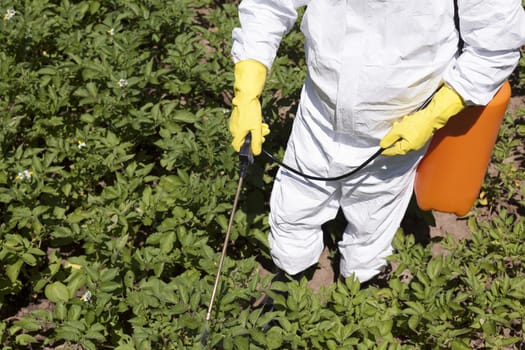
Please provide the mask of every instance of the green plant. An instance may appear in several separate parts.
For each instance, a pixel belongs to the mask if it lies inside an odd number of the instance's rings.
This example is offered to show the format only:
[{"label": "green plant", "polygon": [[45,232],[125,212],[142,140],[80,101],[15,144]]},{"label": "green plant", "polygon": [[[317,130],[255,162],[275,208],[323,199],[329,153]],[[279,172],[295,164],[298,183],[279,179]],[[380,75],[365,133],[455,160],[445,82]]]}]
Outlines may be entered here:
[{"label": "green plant", "polygon": [[[232,88],[231,31],[237,24],[236,1],[188,0],[74,0],[3,1],[0,10],[5,15],[0,24],[0,167],[0,339],[1,349],[160,349],[203,348],[199,343],[237,182],[238,161],[230,147],[227,126]],[[433,256],[430,247],[417,243],[412,235],[400,231],[395,239],[396,253],[389,260],[399,268],[388,276],[388,285],[364,288],[352,279],[330,285],[316,293],[307,288],[306,280],[283,284],[258,274],[259,259],[269,258],[267,207],[275,166],[260,156],[250,168],[234,223],[228,252],[209,329],[208,349],[338,349],[503,348],[518,348],[524,344],[523,218],[519,216],[524,197],[515,195],[524,172],[510,167],[524,129],[507,116],[494,155],[497,177],[488,177],[484,190],[495,203],[492,220],[483,221],[471,216],[472,239],[459,243],[447,237],[438,242],[445,247],[449,255]],[[282,43],[263,97],[264,114],[273,131],[264,147],[281,157],[305,73],[301,36],[297,25]],[[275,310],[264,315],[254,306],[265,289],[276,301]],[[501,198],[515,201],[508,211]],[[276,325],[263,333],[269,322]]]}]

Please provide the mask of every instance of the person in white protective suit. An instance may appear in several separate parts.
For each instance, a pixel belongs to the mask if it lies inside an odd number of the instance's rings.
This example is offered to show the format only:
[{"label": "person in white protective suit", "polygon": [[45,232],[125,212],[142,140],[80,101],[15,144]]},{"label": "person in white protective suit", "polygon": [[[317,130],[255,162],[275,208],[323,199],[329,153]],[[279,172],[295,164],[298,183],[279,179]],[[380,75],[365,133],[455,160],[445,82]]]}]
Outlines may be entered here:
[{"label": "person in white protective suit", "polygon": [[[525,14],[520,0],[457,0],[457,5],[451,0],[242,0],[239,6],[240,27],[234,29],[232,52],[235,64],[235,75],[233,109],[229,124],[235,150],[239,151],[247,134],[251,133],[251,150],[257,156],[270,129],[262,120],[259,98],[282,38],[294,25],[299,7],[307,5],[301,24],[305,39],[307,74],[286,152],[284,162],[307,174],[329,177],[346,173],[362,163],[381,147],[386,149],[383,154],[354,176],[340,181],[311,181],[281,168],[275,179],[271,197],[269,242],[274,263],[290,275],[294,275],[317,263],[323,248],[322,224],[333,219],[340,207],[348,223],[339,246],[341,255],[340,272],[343,277],[354,276],[363,283],[381,271],[392,251],[391,243],[403,217],[412,194],[416,167],[432,134],[467,105],[486,105],[517,65],[520,55],[519,49],[525,42]],[[412,113],[432,95],[432,102],[418,112]],[[459,19],[459,33],[455,24],[456,12]],[[458,47],[460,37],[464,42],[462,51]]]}]

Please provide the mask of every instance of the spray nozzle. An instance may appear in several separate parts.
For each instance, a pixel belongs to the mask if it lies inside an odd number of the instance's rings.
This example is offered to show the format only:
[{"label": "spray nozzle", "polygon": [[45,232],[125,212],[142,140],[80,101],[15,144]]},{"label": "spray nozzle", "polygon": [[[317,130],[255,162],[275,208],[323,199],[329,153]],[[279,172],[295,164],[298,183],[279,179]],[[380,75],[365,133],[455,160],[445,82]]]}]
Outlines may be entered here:
[{"label": "spray nozzle", "polygon": [[239,154],[240,166],[239,176],[243,179],[246,175],[248,166],[253,163],[254,159],[253,155],[251,151],[251,133],[248,133],[245,138],[244,143],[240,150]]}]

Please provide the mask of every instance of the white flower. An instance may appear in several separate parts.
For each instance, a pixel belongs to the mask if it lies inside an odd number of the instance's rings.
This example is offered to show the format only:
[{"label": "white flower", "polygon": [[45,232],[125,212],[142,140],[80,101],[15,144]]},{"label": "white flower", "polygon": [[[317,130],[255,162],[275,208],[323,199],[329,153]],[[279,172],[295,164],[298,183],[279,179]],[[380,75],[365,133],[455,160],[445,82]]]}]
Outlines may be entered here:
[{"label": "white flower", "polygon": [[23,172],[19,172],[15,178],[17,180],[26,180],[24,179],[30,180],[32,177],[33,172],[32,172],[28,170],[24,170]]},{"label": "white flower", "polygon": [[8,9],[5,14],[3,18],[4,21],[7,21],[11,19],[11,18],[15,16],[16,12],[14,9]]},{"label": "white flower", "polygon": [[76,141],[78,142],[78,149],[81,149],[87,146],[86,143],[80,140]]},{"label": "white flower", "polygon": [[118,81],[118,85],[120,88],[124,88],[128,86],[128,80],[126,79],[121,79]]},{"label": "white flower", "polygon": [[114,28],[109,28],[111,29],[107,30],[107,34],[111,36],[114,36],[115,32]]},{"label": "white flower", "polygon": [[81,301],[88,302],[90,301],[92,297],[92,294],[88,289],[80,298]]}]

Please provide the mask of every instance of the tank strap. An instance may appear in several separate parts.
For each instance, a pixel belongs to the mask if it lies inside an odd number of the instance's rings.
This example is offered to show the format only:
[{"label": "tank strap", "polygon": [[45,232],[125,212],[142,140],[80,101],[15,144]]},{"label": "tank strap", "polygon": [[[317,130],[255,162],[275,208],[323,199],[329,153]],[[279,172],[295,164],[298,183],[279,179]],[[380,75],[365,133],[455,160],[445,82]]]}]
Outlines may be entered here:
[{"label": "tank strap", "polygon": [[458,50],[458,52],[461,52],[463,50],[464,42],[462,38],[461,37],[460,23],[460,19],[458,11],[458,0],[454,0],[454,19],[455,25],[459,35]]}]

